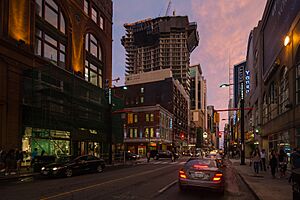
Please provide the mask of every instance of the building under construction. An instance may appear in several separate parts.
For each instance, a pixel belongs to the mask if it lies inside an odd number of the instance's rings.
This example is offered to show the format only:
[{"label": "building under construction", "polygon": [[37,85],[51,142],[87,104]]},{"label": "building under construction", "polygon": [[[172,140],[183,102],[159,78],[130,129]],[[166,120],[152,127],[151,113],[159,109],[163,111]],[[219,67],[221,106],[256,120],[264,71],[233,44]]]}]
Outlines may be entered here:
[{"label": "building under construction", "polygon": [[123,24],[126,29],[126,35],[122,37],[121,41],[126,50],[126,75],[136,74],[169,68],[172,69],[173,77],[181,82],[188,92],[190,87],[189,66],[190,54],[197,46],[199,42],[199,38],[197,30],[197,24],[194,22],[190,23],[187,16],[166,16],[164,17],[160,17],[153,19],[147,19],[132,23]]}]

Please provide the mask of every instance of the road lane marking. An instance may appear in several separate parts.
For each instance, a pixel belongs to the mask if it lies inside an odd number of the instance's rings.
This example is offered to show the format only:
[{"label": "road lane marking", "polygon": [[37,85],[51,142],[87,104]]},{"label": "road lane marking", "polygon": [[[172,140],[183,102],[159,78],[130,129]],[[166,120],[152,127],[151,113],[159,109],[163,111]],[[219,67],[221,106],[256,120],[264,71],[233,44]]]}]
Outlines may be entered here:
[{"label": "road lane marking", "polygon": [[174,181],[164,187],[157,192],[160,194],[162,193],[174,185],[178,182],[178,180],[174,180]]},{"label": "road lane marking", "polygon": [[138,176],[152,173],[160,170],[163,169],[171,167],[172,166],[168,166],[170,165],[166,166],[156,169],[150,171],[142,172],[141,173],[128,176],[117,179],[112,180],[101,183],[96,184],[85,187],[80,188],[72,190],[67,192],[59,193],[59,194],[47,197],[43,197],[39,199],[41,200],[47,200],[52,199],[63,196],[72,194],[73,193],[89,189],[100,186],[107,184],[117,182],[126,179]]}]

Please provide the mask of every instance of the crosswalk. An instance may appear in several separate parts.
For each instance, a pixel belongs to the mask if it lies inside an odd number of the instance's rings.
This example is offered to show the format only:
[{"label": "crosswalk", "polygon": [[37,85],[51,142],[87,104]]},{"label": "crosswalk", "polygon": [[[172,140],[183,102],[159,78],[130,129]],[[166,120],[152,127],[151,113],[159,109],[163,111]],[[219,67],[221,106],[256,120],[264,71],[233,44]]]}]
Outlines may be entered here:
[{"label": "crosswalk", "polygon": [[156,160],[152,160],[148,163],[146,160],[139,163],[140,164],[159,165],[182,165],[186,163],[186,161],[174,161],[176,162],[168,161],[162,161]]}]

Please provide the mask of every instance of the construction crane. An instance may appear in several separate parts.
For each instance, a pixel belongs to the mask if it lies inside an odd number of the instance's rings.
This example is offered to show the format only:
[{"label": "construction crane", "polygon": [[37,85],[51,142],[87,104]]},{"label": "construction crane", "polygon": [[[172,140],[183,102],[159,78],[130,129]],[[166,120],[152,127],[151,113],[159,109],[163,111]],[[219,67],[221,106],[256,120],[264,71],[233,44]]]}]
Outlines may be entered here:
[{"label": "construction crane", "polygon": [[167,17],[170,10],[171,6],[171,2],[173,1],[169,0],[167,8],[165,13],[165,17],[166,15]]}]

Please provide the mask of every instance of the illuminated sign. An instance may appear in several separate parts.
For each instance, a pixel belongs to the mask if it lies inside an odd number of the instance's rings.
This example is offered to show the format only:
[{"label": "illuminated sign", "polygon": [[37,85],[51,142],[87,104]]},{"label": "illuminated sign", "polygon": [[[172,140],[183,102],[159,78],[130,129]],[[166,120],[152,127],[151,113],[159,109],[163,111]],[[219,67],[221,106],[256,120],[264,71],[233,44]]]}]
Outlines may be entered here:
[{"label": "illuminated sign", "polygon": [[250,72],[251,71],[247,70],[245,72],[245,90],[246,94],[250,92]]}]

